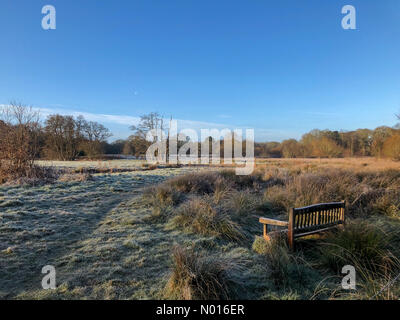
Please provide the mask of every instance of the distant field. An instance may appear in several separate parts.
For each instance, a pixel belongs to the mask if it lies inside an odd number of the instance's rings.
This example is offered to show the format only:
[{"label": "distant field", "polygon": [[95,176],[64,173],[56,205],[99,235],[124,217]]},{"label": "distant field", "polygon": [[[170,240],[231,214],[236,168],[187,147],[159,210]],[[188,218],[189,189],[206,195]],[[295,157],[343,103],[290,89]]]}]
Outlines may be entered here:
[{"label": "distant field", "polygon": [[[320,159],[302,158],[295,159],[279,158],[256,158],[256,168],[272,167],[293,168],[321,167],[338,168],[361,170],[378,170],[393,169],[400,170],[400,161],[396,161],[385,159],[379,159],[371,157],[365,157],[361,158],[338,158],[328,159],[324,158]],[[146,162],[146,160],[134,160],[112,160],[90,161],[51,161],[41,160],[37,161],[38,164],[44,166],[53,166],[63,168],[71,168],[75,169],[80,168],[108,168],[131,169],[137,169],[142,167]]]},{"label": "distant field", "polygon": [[361,158],[335,158],[329,159],[323,158],[319,159],[303,158],[294,159],[278,158],[268,158],[262,159],[260,158],[256,159],[256,166],[260,168],[271,166],[276,167],[297,168],[301,169],[308,168],[336,168],[360,170],[379,170],[393,169],[400,170],[400,161],[395,161],[387,159],[379,159],[372,157],[363,157]]},{"label": "distant field", "polygon": [[147,162],[144,160],[122,160],[110,160],[90,161],[84,160],[86,161],[56,161],[40,160],[36,163],[42,166],[52,166],[60,168],[71,168],[75,169],[80,168],[90,168],[105,169],[109,168],[126,169],[136,169],[140,167]]}]

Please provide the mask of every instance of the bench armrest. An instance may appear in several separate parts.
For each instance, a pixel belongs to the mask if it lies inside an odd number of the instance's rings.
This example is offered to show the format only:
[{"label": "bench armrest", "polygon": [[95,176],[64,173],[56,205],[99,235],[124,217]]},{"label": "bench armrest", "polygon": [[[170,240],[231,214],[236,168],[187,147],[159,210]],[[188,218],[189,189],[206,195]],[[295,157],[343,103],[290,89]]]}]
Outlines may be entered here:
[{"label": "bench armrest", "polygon": [[273,219],[261,217],[260,216],[259,221],[260,223],[269,225],[284,226],[288,226],[288,222],[286,221],[284,221]]}]

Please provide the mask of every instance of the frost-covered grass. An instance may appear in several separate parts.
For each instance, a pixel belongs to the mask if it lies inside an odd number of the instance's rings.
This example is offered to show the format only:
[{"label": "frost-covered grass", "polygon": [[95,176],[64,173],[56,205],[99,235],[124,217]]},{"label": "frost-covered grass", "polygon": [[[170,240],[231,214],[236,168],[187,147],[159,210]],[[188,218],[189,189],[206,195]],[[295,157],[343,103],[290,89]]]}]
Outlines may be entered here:
[{"label": "frost-covered grass", "polygon": [[[400,179],[397,171],[370,173],[344,171],[291,170],[279,166],[258,171],[253,177],[237,177],[230,171],[199,167],[170,168],[113,173],[81,174],[73,170],[60,178],[54,183],[34,186],[22,185],[0,185],[0,299],[190,299],[195,298],[292,299],[367,298],[378,291],[396,271],[400,245],[400,224],[397,198]],[[348,200],[351,218],[361,219],[367,228],[349,227],[343,232],[299,241],[297,252],[290,252],[285,244],[279,242],[267,243],[261,238],[262,228],[258,221],[259,215],[286,220],[285,208],[309,201],[325,201],[344,197]],[[368,278],[360,276],[360,290],[353,292],[342,291],[340,266],[349,263],[360,262],[356,267],[363,271],[364,259],[377,261],[376,265],[385,266],[384,273],[367,274]],[[57,273],[57,290],[41,290],[41,268],[46,265],[54,265]],[[399,298],[400,286],[394,286],[385,298]],[[111,160],[111,167],[116,168],[116,163],[137,163],[137,160]],[[74,163],[56,164],[64,168],[77,168]],[[357,254],[369,246],[374,248],[363,255]],[[351,254],[343,255],[343,247]]]},{"label": "frost-covered grass", "polygon": [[[35,298],[54,296],[69,286],[74,287],[79,276],[86,279],[79,283],[78,288],[84,287],[91,292],[76,295],[66,290],[66,294],[59,297],[83,298],[87,297],[104,298],[111,297],[113,293],[99,293],[100,287],[108,287],[108,281],[115,282],[115,275],[122,269],[129,273],[135,264],[141,265],[141,250],[134,250],[136,241],[141,241],[139,237],[148,238],[149,243],[153,241],[150,232],[151,226],[142,225],[150,231],[142,230],[139,236],[135,236],[134,221],[141,218],[141,207],[136,207],[132,202],[144,186],[159,182],[170,176],[185,173],[188,169],[180,168],[108,174],[95,174],[92,179],[84,181],[60,182],[38,186],[0,186],[0,298],[16,298],[20,296]],[[57,271],[57,281],[59,288],[56,293],[41,290],[41,267],[49,264],[55,266]],[[87,285],[94,280],[96,285]],[[134,277],[128,277],[134,282]],[[135,262],[133,256],[139,260]]]},{"label": "frost-covered grass", "polygon": [[141,168],[144,163],[145,165],[146,160],[127,159],[121,160],[117,160],[102,160],[86,161],[88,160],[82,161],[62,161],[40,160],[36,161],[37,164],[41,166],[50,166],[58,168],[75,169],[83,168],[102,169],[109,169],[113,168],[120,169],[134,169]]}]

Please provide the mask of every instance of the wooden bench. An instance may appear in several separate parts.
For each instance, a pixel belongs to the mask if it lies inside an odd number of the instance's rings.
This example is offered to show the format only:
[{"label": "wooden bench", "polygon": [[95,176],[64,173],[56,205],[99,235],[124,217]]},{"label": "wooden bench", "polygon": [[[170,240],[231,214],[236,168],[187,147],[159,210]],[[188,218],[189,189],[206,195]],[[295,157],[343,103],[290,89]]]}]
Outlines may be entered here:
[{"label": "wooden bench", "polygon": [[[294,239],[326,231],[336,228],[337,226],[345,223],[345,201],[340,202],[322,203],[299,208],[291,208],[288,221],[282,221],[268,218],[260,217],[259,222],[263,224],[263,235],[265,240],[271,240],[271,237],[281,232],[287,233],[289,248],[294,249]],[[268,233],[268,225],[287,227],[287,229],[282,231],[276,231]]]}]

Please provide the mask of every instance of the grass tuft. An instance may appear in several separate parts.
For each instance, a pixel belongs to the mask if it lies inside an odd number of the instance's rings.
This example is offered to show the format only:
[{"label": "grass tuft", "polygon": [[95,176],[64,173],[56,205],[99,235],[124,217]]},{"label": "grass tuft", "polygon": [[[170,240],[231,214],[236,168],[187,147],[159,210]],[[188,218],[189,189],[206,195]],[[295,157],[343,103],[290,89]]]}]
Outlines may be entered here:
[{"label": "grass tuft", "polygon": [[238,241],[244,237],[238,224],[232,220],[230,216],[222,209],[213,207],[210,200],[206,198],[201,198],[197,197],[185,203],[178,209],[176,214],[171,221],[171,225],[185,229],[198,234],[205,235],[214,236],[222,238],[226,238],[231,240]]},{"label": "grass tuft", "polygon": [[201,254],[196,252],[192,249],[185,249],[178,246],[173,249],[173,261],[172,270],[169,279],[165,288],[165,297],[169,299],[198,300],[216,300],[233,298],[231,288],[232,282],[231,277],[231,273],[236,271],[239,267],[237,263],[232,260],[224,259],[214,255],[210,256]]}]

